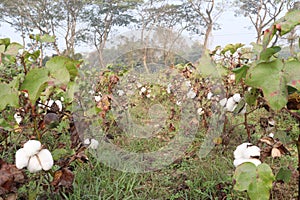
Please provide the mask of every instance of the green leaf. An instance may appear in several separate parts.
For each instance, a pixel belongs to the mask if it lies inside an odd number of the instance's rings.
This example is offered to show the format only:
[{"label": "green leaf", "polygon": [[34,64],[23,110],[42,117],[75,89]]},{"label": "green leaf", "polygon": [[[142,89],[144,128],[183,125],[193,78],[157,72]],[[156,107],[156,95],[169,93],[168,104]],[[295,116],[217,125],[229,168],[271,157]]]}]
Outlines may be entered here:
[{"label": "green leaf", "polygon": [[51,36],[47,34],[40,36],[40,41],[44,43],[51,43],[55,42],[55,36]]},{"label": "green leaf", "polygon": [[251,182],[247,191],[248,194],[251,200],[269,200],[270,194],[270,189],[266,187],[264,183],[260,180],[254,180],[252,183]]},{"label": "green leaf", "polygon": [[52,156],[54,161],[56,161],[66,156],[68,156],[74,154],[74,150],[70,150],[59,148],[61,149],[56,149],[51,152]]},{"label": "green leaf", "polygon": [[274,25],[268,29],[267,28],[264,32],[262,43],[263,47],[264,50],[267,47],[273,38],[277,31],[277,30]]},{"label": "green leaf", "polygon": [[10,38],[2,38],[4,39],[0,39],[0,45],[3,45],[1,44],[5,45],[6,48],[10,43]]},{"label": "green leaf", "polygon": [[19,102],[18,91],[17,92],[16,88],[13,88],[9,85],[4,83],[0,83],[0,111],[2,111],[8,105],[12,106],[17,107]]},{"label": "green leaf", "polygon": [[280,169],[276,176],[276,180],[279,181],[283,181],[284,183],[288,183],[290,181],[292,174],[291,170],[286,167],[284,167],[280,168]]},{"label": "green leaf", "polygon": [[237,105],[235,109],[233,110],[233,114],[237,115],[238,114],[243,110],[246,105],[245,106],[246,102],[244,99],[241,99],[239,103]]},{"label": "green leaf", "polygon": [[270,62],[263,62],[249,69],[246,78],[246,84],[252,87],[258,88],[262,89],[265,98],[270,105],[273,110],[279,110],[286,105],[287,101],[287,95],[286,82],[285,77],[283,71],[283,64],[281,60],[277,59]]},{"label": "green leaf", "polygon": [[228,51],[230,51],[231,54],[233,54],[240,48],[244,46],[244,44],[238,43],[236,44],[230,44],[226,45],[222,51],[221,50],[221,54],[224,54]]},{"label": "green leaf", "polygon": [[13,42],[13,43],[10,44],[6,49],[5,54],[8,55],[15,56],[17,55],[19,50],[23,48],[23,46],[21,44]]},{"label": "green leaf", "polygon": [[256,174],[255,177],[249,186],[247,191],[250,198],[250,199],[259,200],[268,200],[270,196],[270,189],[271,191],[273,181],[275,180],[274,175],[270,166],[264,163],[260,165],[259,165],[256,170]]},{"label": "green leaf", "polygon": [[288,12],[287,12],[285,16],[281,18],[276,22],[275,21],[275,25],[280,25],[281,29],[280,34],[282,36],[288,33],[298,25],[300,25],[300,10],[293,10]]},{"label": "green leaf", "polygon": [[49,70],[45,68],[35,68],[37,69],[32,69],[32,70],[28,72],[22,85],[21,84],[21,89],[23,90],[27,90],[29,95],[29,100],[30,98],[31,103],[35,103],[36,101],[39,97],[41,93],[46,87],[48,84],[47,82],[50,80],[48,74],[49,76]]},{"label": "green leaf", "polygon": [[5,50],[6,46],[3,44],[1,45],[0,46],[0,54],[5,52]]},{"label": "green leaf", "polygon": [[247,72],[250,67],[246,65],[241,66],[243,67],[236,68],[231,71],[234,73],[235,73],[235,79],[236,83],[240,82],[241,79],[246,77]]},{"label": "green leaf", "polygon": [[256,104],[257,98],[259,94],[259,90],[255,88],[251,88],[251,90],[246,92],[245,95],[245,100],[248,105],[253,106]]},{"label": "green leaf", "polygon": [[51,72],[51,76],[53,76],[58,82],[56,83],[60,84],[62,83],[64,84],[68,83],[70,80],[74,80],[78,73],[77,64],[78,66],[79,62],[66,57],[61,56],[57,56],[52,58],[46,63],[46,68],[48,68]]},{"label": "green leaf", "polygon": [[296,60],[286,62],[284,70],[286,76],[287,84],[288,85],[295,88],[299,91],[300,91],[300,62]]},{"label": "green leaf", "polygon": [[50,72],[50,76],[55,79],[55,85],[60,85],[62,84],[67,85],[70,80],[70,74],[65,64],[66,60],[64,57],[55,57],[51,59],[46,63],[46,67]]},{"label": "green leaf", "polygon": [[268,48],[261,52],[260,56],[260,60],[263,61],[269,61],[272,56],[280,51],[282,49],[278,46],[276,46]]},{"label": "green leaf", "polygon": [[235,186],[234,184],[234,189],[239,191],[243,191],[247,190],[251,182],[252,182],[256,175],[256,166],[252,163],[248,162],[240,165],[236,168],[234,175],[234,177],[233,177],[236,182]]},{"label": "green leaf", "polygon": [[218,68],[216,64],[212,61],[211,57],[206,53],[200,58],[198,67],[197,68],[197,72],[205,77],[221,77],[221,69]]}]

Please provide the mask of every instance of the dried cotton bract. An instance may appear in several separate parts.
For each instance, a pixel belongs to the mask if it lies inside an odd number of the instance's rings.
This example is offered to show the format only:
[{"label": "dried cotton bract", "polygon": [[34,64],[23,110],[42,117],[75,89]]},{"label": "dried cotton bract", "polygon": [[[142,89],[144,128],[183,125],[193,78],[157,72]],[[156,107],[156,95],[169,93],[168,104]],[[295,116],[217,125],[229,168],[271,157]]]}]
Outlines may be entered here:
[{"label": "dried cotton bract", "polygon": [[54,163],[52,156],[49,150],[47,149],[41,149],[41,146],[42,147],[40,142],[36,140],[30,140],[25,143],[23,148],[21,148],[17,151],[15,155],[15,159],[16,167],[19,169],[26,167],[32,174],[41,170],[45,170],[46,171],[51,169]]}]

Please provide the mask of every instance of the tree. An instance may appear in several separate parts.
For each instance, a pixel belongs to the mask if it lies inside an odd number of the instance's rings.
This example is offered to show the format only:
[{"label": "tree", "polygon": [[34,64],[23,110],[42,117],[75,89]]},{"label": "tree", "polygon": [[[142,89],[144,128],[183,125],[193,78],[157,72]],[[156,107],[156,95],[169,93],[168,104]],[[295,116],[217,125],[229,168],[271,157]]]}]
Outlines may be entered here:
[{"label": "tree", "polygon": [[291,0],[235,0],[234,5],[234,6],[238,8],[235,10],[237,16],[242,15],[249,18],[252,24],[255,28],[257,39],[256,43],[260,44],[261,42],[261,38],[264,29],[274,23],[279,16],[283,12],[285,8]]},{"label": "tree", "polygon": [[127,0],[123,1],[115,0],[92,0],[87,7],[85,6],[82,17],[82,22],[86,24],[87,26],[83,33],[83,40],[92,42],[96,48],[98,53],[100,66],[104,67],[103,53],[106,43],[113,28],[116,27],[128,26],[131,23],[137,21],[134,16],[133,12],[137,5],[143,1],[139,0]]},{"label": "tree", "polygon": [[188,20],[189,19],[188,23],[190,23],[191,30],[192,30],[197,33],[203,34],[203,31],[201,31],[201,27],[205,27],[204,36],[204,41],[203,46],[206,50],[208,46],[209,38],[211,35],[212,30],[217,27],[217,26],[216,22],[223,12],[225,7],[225,1],[221,1],[223,2],[218,4],[213,0],[188,0],[188,5],[189,6],[185,7],[189,9],[188,15],[189,14]]},{"label": "tree", "polygon": [[[9,24],[18,31],[20,31],[23,39],[23,45],[26,46],[26,39],[25,39],[28,35],[35,34],[43,35],[48,34],[54,36],[56,40],[60,38],[64,40],[65,46],[65,50],[63,54],[72,57],[74,56],[75,39],[78,32],[77,27],[77,23],[79,15],[86,1],[74,0],[42,0],[44,1],[36,0],[21,1],[17,0],[4,0],[0,2],[0,20],[5,22]],[[58,48],[57,41],[52,43],[58,55],[62,54]]]}]

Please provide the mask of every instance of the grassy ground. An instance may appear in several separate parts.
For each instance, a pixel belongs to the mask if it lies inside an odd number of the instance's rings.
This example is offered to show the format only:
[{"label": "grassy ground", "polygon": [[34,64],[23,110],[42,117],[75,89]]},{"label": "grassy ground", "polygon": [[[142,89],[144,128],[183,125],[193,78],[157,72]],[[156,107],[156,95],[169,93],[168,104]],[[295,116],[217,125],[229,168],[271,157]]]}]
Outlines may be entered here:
[{"label": "grassy ground", "polygon": [[[196,155],[203,140],[203,133],[198,133],[194,142],[184,156],[178,159],[168,167],[157,171],[145,173],[130,173],[118,171],[106,166],[95,158],[91,160],[94,166],[92,169],[87,169],[85,165],[77,169],[75,176],[76,178],[74,185],[74,193],[67,197],[70,199],[171,199],[248,199],[246,192],[238,192],[233,189],[234,182],[232,178],[234,172],[233,159],[233,152],[236,145],[246,140],[245,131],[242,126],[237,128],[228,135],[229,142],[225,145],[219,144],[211,151],[207,157],[201,159]],[[296,151],[292,145],[288,146],[293,156],[286,156],[279,159],[268,159],[264,162],[269,163],[275,174],[283,166],[288,166],[293,172],[290,182],[286,183],[276,183],[273,188],[271,199],[296,199],[297,193]],[[283,131],[290,125],[292,125],[293,120],[283,115],[282,118],[278,118],[278,132]],[[254,119],[260,116],[265,116],[266,112],[260,110],[253,113],[250,118]],[[140,149],[141,147],[138,143],[128,143],[131,149]],[[259,134],[255,134],[253,138],[253,143],[258,140]],[[240,119],[236,119],[231,123],[237,123]],[[148,149],[152,147],[144,145],[143,148]],[[289,134],[295,134],[293,129]],[[261,132],[258,126],[256,131]],[[117,142],[122,136],[116,139]]]}]

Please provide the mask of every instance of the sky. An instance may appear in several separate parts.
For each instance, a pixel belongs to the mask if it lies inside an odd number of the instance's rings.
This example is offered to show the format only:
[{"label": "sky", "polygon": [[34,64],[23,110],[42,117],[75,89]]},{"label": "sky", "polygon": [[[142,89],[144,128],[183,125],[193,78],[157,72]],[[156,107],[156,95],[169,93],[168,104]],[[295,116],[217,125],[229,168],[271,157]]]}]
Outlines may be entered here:
[{"label": "sky", "polygon": [[[219,30],[214,30],[210,39],[209,46],[210,50],[219,45],[224,46],[227,44],[234,43],[232,44],[238,43],[242,43],[249,46],[251,42],[255,42],[256,40],[255,36],[256,36],[254,28],[249,29],[251,26],[250,19],[243,17],[234,17],[234,11],[228,11],[223,13],[221,17],[217,20],[220,25],[221,29]],[[6,24],[1,24],[0,29],[0,38],[4,38],[7,37],[11,38],[11,41],[16,42],[22,43],[21,37],[15,32],[13,28]],[[82,45],[75,49],[79,52],[87,52],[91,51],[91,47]]]}]

